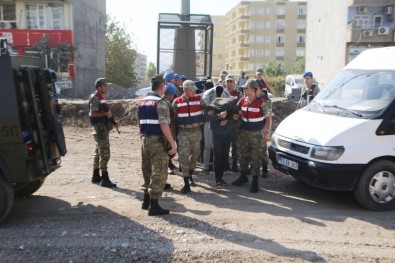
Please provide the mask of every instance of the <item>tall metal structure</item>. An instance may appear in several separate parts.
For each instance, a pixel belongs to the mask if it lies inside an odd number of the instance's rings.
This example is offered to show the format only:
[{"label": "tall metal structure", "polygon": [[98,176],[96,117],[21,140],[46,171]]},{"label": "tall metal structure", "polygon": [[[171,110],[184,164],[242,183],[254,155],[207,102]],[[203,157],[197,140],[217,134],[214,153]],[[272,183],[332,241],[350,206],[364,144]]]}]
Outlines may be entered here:
[{"label": "tall metal structure", "polygon": [[210,15],[190,14],[190,0],[182,0],[181,7],[181,14],[167,13],[160,13],[158,23],[157,61],[157,74],[169,70],[185,75],[191,80],[206,76],[211,76],[212,68],[213,33],[214,27]]}]

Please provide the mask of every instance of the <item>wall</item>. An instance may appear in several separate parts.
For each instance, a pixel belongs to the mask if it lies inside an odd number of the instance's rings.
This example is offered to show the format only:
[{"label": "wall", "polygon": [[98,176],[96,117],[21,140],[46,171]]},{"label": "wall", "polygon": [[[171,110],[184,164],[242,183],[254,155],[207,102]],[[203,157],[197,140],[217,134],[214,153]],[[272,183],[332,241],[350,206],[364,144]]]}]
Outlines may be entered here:
[{"label": "wall", "polygon": [[335,76],[346,63],[346,45],[348,1],[308,0],[307,30],[306,33],[306,71],[312,71],[316,79],[322,88],[331,78]]},{"label": "wall", "polygon": [[74,97],[86,97],[95,90],[94,82],[99,77],[105,77],[105,33],[106,11],[106,0],[86,0],[82,1],[76,0],[69,0],[72,5],[72,9],[74,37],[75,76],[74,85],[71,96]]}]

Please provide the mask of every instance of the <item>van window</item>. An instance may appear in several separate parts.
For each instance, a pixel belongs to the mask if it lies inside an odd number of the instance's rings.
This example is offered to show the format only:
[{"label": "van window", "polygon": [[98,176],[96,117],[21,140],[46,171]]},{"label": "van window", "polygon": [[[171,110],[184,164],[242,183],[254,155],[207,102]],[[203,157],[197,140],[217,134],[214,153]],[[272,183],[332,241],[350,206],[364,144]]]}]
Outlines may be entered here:
[{"label": "van window", "polygon": [[[383,110],[395,99],[395,71],[372,71],[350,70],[343,70],[318,94],[314,100],[319,106],[326,108],[324,112],[326,113],[339,115],[339,111],[348,110],[364,114],[365,117],[371,117],[371,115],[380,113]],[[348,117],[348,114],[344,113],[343,115]],[[357,116],[357,115],[350,113],[349,115]]]}]

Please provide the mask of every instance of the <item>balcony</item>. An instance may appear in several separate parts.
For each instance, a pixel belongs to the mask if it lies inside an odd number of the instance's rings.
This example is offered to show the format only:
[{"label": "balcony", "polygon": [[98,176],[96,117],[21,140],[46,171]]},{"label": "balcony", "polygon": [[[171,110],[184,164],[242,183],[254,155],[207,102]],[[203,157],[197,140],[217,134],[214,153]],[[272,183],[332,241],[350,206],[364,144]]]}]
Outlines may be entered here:
[{"label": "balcony", "polygon": [[303,42],[304,43],[298,42],[297,45],[297,47],[305,47],[305,43]]},{"label": "balcony", "polygon": [[276,47],[284,47],[284,43],[276,43]]},{"label": "balcony", "polygon": [[277,28],[276,31],[276,33],[284,33],[285,31],[285,29],[283,28]]}]

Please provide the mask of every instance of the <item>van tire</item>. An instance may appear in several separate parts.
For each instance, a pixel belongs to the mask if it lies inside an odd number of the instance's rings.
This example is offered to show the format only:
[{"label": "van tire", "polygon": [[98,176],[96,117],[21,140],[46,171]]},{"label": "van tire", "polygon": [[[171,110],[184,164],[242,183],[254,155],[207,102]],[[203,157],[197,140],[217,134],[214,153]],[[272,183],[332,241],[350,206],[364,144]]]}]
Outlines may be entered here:
[{"label": "van tire", "polygon": [[395,208],[395,163],[385,160],[381,160],[371,164],[364,172],[358,182],[354,190],[354,194],[358,202],[364,207],[370,210],[377,211],[386,211],[391,210]]},{"label": "van tire", "polygon": [[14,202],[14,194],[12,186],[12,184],[4,180],[0,172],[0,222],[4,220],[7,217],[10,212]]},{"label": "van tire", "polygon": [[22,186],[17,186],[14,190],[14,195],[17,197],[21,197],[28,196],[40,189],[43,184],[45,180],[45,178],[40,179],[36,180]]}]

